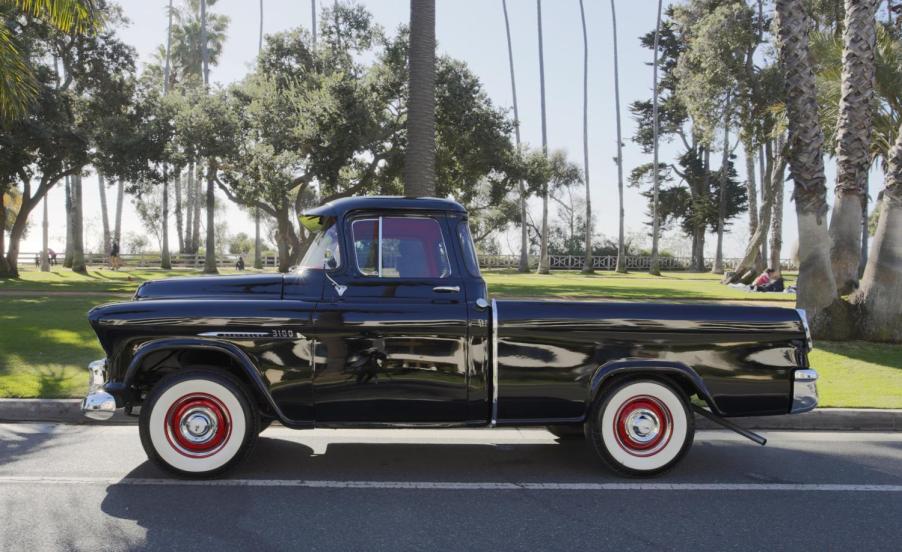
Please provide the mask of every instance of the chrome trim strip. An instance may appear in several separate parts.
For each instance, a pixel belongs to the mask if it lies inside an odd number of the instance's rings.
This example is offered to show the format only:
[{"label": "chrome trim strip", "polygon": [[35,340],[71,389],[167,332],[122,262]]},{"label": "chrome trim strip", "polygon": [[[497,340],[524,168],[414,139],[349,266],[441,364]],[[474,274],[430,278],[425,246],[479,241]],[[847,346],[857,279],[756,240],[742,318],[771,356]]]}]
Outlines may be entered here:
[{"label": "chrome trim strip", "polygon": [[492,401],[490,427],[495,427],[497,423],[498,405],[498,399],[499,395],[498,388],[499,375],[498,368],[498,314],[497,301],[493,298],[491,304],[492,328],[492,340],[491,351],[492,359],[491,363],[492,369]]},{"label": "chrome trim strip", "polygon": [[198,336],[203,337],[228,338],[238,339],[257,338],[263,338],[272,337],[271,332],[239,332],[217,331],[205,332],[197,334]]}]

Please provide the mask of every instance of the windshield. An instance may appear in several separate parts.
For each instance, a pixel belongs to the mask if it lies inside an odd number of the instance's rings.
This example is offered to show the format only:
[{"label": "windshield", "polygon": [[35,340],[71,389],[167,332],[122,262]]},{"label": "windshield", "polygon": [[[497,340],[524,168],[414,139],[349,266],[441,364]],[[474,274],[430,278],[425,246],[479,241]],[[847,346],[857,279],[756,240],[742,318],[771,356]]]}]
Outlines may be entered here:
[{"label": "windshield", "polygon": [[335,223],[335,218],[325,222],[322,229],[317,233],[302,260],[298,266],[297,269],[317,268],[321,269],[325,266],[327,253],[331,259],[328,268],[336,268],[340,266],[341,262],[340,248],[337,227]]}]

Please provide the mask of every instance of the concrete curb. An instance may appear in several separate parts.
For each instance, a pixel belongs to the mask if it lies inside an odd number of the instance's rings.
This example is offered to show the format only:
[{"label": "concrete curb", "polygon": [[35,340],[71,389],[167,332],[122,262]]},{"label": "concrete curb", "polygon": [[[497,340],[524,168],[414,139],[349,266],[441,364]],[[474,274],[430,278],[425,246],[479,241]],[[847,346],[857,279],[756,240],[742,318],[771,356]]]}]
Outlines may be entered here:
[{"label": "concrete curb", "polygon": [[[866,409],[826,408],[803,414],[791,415],[739,418],[731,419],[744,428],[753,430],[846,431],[902,431],[902,409]],[[111,420],[103,422],[89,420],[83,417],[80,411],[80,399],[0,399],[0,422],[48,422],[72,424],[136,424],[137,418],[124,415],[120,409]],[[722,427],[706,419],[696,416],[698,429],[717,429]]]}]

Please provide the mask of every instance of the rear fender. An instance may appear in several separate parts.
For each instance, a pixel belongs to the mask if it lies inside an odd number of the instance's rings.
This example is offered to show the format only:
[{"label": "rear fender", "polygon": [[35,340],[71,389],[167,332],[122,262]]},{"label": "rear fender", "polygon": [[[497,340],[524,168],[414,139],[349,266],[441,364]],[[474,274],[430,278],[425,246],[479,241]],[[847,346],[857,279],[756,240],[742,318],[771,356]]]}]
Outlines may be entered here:
[{"label": "rear fender", "polygon": [[589,405],[593,402],[596,397],[603,389],[606,382],[615,377],[653,375],[666,376],[678,378],[689,385],[706,402],[713,412],[721,414],[703,380],[694,369],[683,363],[654,360],[644,360],[628,359],[608,362],[597,369],[590,382],[589,397]]}]

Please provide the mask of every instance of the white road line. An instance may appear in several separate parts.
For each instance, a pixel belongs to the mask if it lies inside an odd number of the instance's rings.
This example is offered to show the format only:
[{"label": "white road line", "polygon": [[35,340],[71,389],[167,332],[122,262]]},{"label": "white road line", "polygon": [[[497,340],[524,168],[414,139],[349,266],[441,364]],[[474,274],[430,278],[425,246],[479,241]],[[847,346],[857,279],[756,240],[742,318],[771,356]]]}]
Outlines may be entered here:
[{"label": "white road line", "polygon": [[545,491],[747,491],[755,492],[770,491],[815,492],[902,492],[902,485],[868,484],[781,484],[711,483],[607,483],[467,482],[389,481],[294,480],[290,479],[247,479],[191,480],[152,478],[55,477],[29,476],[2,476],[0,484],[51,485],[181,486],[220,487],[272,487],[350,489],[444,490],[522,490]]}]

